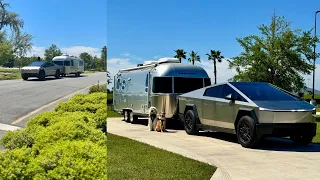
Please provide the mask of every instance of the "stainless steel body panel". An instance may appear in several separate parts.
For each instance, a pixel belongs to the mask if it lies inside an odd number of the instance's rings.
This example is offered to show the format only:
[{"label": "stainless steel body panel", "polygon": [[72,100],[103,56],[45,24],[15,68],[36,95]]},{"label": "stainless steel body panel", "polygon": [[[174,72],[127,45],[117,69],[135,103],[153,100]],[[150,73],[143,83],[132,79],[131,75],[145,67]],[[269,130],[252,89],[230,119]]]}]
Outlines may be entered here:
[{"label": "stainless steel body panel", "polygon": [[[298,99],[290,101],[258,101],[252,100],[241,91],[235,87],[232,83],[220,83],[222,84],[213,85],[180,95],[178,99],[179,101],[179,113],[183,114],[187,105],[195,105],[198,116],[201,124],[209,126],[219,127],[232,130],[235,130],[235,124],[239,110],[240,111],[254,112],[257,118],[258,124],[267,124],[272,123],[279,124],[310,123],[314,122],[314,118],[313,114],[315,111],[315,107],[310,105],[306,102],[298,100]],[[231,87],[233,91],[241,95],[244,100],[242,101],[238,100],[232,101],[225,98],[204,96],[207,89],[220,85],[227,85]]]},{"label": "stainless steel body panel", "polygon": [[[121,112],[125,109],[133,110],[131,111],[135,114],[139,114],[141,116],[148,116],[149,108],[152,107],[156,107],[160,111],[164,110],[166,114],[166,118],[172,118],[176,114],[177,110],[177,102],[178,104],[177,96],[182,93],[175,93],[174,82],[174,77],[202,78],[209,78],[205,70],[200,67],[192,65],[188,65],[179,63],[164,63],[166,64],[151,65],[143,67],[139,67],[128,70],[120,70],[114,78],[114,97],[113,95],[114,103],[114,107],[115,111]],[[172,78],[172,93],[154,93],[153,90],[154,84],[153,79],[157,77],[167,77]],[[162,86],[166,86],[166,84],[159,84]],[[203,84],[204,86],[204,79]]]}]

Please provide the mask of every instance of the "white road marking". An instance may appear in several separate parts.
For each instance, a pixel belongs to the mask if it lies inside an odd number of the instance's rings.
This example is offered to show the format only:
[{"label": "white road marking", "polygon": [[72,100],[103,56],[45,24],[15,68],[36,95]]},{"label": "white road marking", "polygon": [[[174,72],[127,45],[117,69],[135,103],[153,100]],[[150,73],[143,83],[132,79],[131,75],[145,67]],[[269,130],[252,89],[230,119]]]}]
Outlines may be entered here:
[{"label": "white road marking", "polygon": [[[28,117],[48,107],[62,100],[63,99],[70,97],[84,90],[88,89],[93,85],[91,85],[87,87],[79,90],[71,94],[60,98],[39,108],[27,114],[12,122],[11,124],[14,125],[22,121]],[[105,81],[99,83],[100,85],[106,83]]]},{"label": "white road marking", "polygon": [[0,123],[0,130],[9,131],[13,131],[19,129],[21,129],[21,127],[14,126],[6,124]]}]

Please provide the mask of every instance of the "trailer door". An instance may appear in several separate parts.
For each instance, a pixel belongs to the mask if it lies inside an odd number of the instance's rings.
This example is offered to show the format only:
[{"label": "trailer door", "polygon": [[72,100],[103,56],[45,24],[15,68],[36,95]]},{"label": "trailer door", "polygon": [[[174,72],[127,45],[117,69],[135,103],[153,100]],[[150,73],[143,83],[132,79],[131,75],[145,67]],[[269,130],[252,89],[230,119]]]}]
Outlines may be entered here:
[{"label": "trailer door", "polygon": [[146,77],[145,88],[145,92],[147,95],[147,103],[149,104],[145,104],[144,107],[144,113],[146,114],[150,113],[148,112],[150,107],[151,107],[151,96],[150,98],[151,92],[150,94],[151,90],[151,87],[150,89],[151,85],[150,80],[151,79],[150,75],[151,75],[150,71],[149,71]]}]

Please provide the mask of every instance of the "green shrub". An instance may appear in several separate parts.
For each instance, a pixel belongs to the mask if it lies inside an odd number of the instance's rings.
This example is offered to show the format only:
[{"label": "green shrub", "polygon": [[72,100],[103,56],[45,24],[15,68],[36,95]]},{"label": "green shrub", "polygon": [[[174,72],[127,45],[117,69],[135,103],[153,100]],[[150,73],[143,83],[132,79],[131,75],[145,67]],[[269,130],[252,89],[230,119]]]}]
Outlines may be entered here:
[{"label": "green shrub", "polygon": [[62,102],[58,104],[59,105],[55,107],[54,111],[59,112],[57,113],[69,112],[84,111],[85,111],[85,107],[80,104],[77,104],[73,102]]},{"label": "green shrub", "polygon": [[32,161],[34,157],[32,155],[31,150],[32,149],[24,147],[22,148],[12,150],[8,150],[1,152],[0,153],[0,175],[1,179],[6,179],[10,180],[23,179],[27,180],[28,179],[32,180],[32,176],[28,173],[28,164]]},{"label": "green shrub", "polygon": [[107,179],[107,148],[88,141],[57,141],[57,142],[40,150],[37,156],[33,155],[31,148],[24,147],[19,149],[9,150],[0,153],[0,175],[1,179],[26,179],[24,180],[33,179],[37,180],[48,179]]},{"label": "green shrub", "polygon": [[90,141],[60,141],[55,143],[50,146],[48,146],[40,151],[38,156],[30,163],[29,174],[33,175],[35,179],[107,179],[107,151],[106,147],[102,147]]},{"label": "green shrub", "polygon": [[107,93],[107,85],[105,84],[103,85],[95,85],[91,86],[89,90],[89,94],[97,92],[100,92]]},{"label": "green shrub", "polygon": [[29,129],[21,129],[23,130],[9,131],[5,134],[4,135],[0,141],[0,144],[5,147],[5,148],[10,150],[25,147],[32,147],[33,143],[33,139],[32,136],[28,130]]},{"label": "green shrub", "polygon": [[74,95],[74,96],[70,98],[68,102],[73,102],[78,104],[82,104],[81,105],[85,103],[85,97],[89,95],[83,94],[78,94]]},{"label": "green shrub", "polygon": [[57,141],[61,141],[61,140],[65,141],[84,140],[89,140],[100,145],[106,145],[106,137],[101,131],[97,129],[93,126],[88,125],[86,122],[80,120],[78,121],[71,121],[73,122],[61,121],[56,123],[38,132],[34,140],[34,146],[35,150],[39,150],[43,148],[43,147],[50,146],[56,142]]}]

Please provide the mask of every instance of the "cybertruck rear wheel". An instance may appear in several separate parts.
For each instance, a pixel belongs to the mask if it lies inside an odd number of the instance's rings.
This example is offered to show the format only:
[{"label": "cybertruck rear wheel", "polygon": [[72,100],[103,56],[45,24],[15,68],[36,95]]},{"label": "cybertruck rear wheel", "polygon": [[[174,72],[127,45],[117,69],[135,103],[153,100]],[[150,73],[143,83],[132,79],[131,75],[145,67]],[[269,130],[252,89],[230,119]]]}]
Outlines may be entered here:
[{"label": "cybertruck rear wheel", "polygon": [[187,134],[192,135],[194,135],[198,134],[199,131],[197,127],[196,119],[195,114],[193,110],[189,110],[185,113],[184,122],[184,128]]},{"label": "cybertruck rear wheel", "polygon": [[60,78],[60,70],[57,70],[55,74],[55,78],[57,79]]},{"label": "cybertruck rear wheel", "polygon": [[311,143],[313,138],[313,136],[308,134],[301,135],[299,134],[297,135],[291,135],[290,138],[295,144],[300,145],[307,145]]},{"label": "cybertruck rear wheel", "polygon": [[42,81],[46,80],[45,79],[45,72],[44,71],[40,71],[39,74],[39,79]]},{"label": "cybertruck rear wheel", "polygon": [[257,138],[256,130],[255,126],[256,124],[253,118],[249,116],[243,116],[239,121],[237,125],[236,132],[237,137],[238,141],[241,145],[242,146],[246,148],[252,148],[256,146],[260,141],[262,139],[258,138],[260,139]]}]

